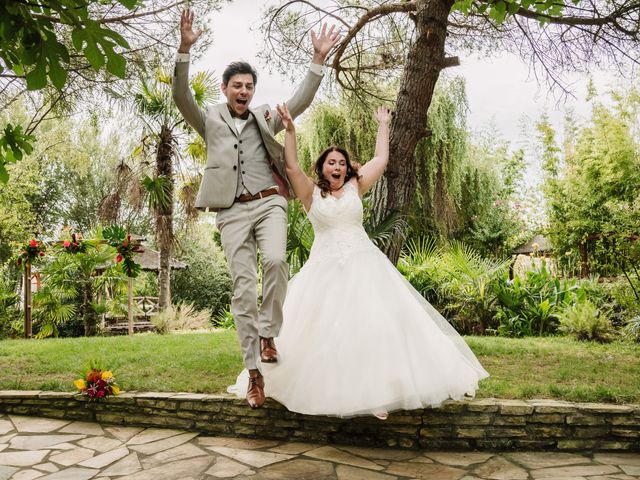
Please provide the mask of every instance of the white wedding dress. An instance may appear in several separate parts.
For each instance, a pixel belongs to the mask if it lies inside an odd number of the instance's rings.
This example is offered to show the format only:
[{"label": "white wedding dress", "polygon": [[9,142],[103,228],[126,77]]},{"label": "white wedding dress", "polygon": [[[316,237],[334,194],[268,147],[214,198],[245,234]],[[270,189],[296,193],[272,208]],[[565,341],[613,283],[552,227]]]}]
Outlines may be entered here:
[{"label": "white wedding dress", "polygon": [[[331,415],[343,417],[371,414],[384,418],[387,412],[436,406],[448,398],[458,399],[474,395],[480,380],[488,375],[459,334],[404,278],[382,252],[371,242],[362,226],[363,207],[355,186],[348,182],[342,197],[322,196],[316,186],[308,216],[316,233],[308,262],[290,281],[284,307],[284,322],[279,336],[275,340],[279,356],[278,364],[260,364],[265,380],[265,394],[286,406],[289,410],[306,414]],[[229,391],[242,397],[246,395],[248,376],[246,369]]]}]

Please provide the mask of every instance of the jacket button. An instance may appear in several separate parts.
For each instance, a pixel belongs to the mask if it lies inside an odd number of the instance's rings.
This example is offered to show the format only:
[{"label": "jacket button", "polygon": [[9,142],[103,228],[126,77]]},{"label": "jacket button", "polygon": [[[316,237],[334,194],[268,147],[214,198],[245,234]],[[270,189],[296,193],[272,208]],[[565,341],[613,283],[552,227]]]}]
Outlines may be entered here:
[{"label": "jacket button", "polygon": [[237,165],[234,165],[233,168],[233,170],[237,170]]},{"label": "jacket button", "polygon": [[237,149],[238,147],[238,145],[236,144],[234,144],[234,148]]},{"label": "jacket button", "polygon": [[239,162],[242,164],[244,164],[244,161]]},{"label": "jacket button", "polygon": [[239,143],[242,144],[242,140],[239,140]]},{"label": "jacket button", "polygon": [[242,174],[245,174],[245,171],[242,171]]}]

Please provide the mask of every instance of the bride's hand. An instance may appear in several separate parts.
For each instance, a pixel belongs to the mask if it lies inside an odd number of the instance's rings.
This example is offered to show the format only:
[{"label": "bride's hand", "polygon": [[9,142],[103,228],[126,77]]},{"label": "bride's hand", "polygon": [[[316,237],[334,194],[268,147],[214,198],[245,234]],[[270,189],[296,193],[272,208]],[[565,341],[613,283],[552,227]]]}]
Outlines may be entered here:
[{"label": "bride's hand", "polygon": [[283,105],[277,104],[276,106],[276,110],[280,116],[284,127],[287,132],[295,131],[295,126],[287,106],[286,107],[286,103],[281,104]]},{"label": "bride's hand", "polygon": [[374,113],[374,117],[378,123],[383,124],[387,124],[390,122],[391,118],[391,114],[390,110],[383,106],[379,106],[375,112]]}]

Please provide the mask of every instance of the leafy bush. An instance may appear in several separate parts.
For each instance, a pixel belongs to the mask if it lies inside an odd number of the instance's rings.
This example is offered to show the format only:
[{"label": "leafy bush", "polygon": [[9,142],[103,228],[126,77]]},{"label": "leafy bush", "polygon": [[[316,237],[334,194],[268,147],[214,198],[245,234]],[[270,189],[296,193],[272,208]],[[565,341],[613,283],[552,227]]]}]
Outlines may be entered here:
[{"label": "leafy bush", "polygon": [[155,328],[157,333],[166,334],[175,331],[182,331],[207,329],[211,327],[210,318],[210,313],[206,310],[198,310],[192,303],[184,303],[177,306],[170,306],[163,311],[156,314],[151,317],[151,321]]},{"label": "leafy bush", "polygon": [[498,301],[496,318],[499,322],[498,333],[503,336],[513,336],[517,337],[550,334],[556,331],[558,323],[558,316],[567,304],[573,301],[580,287],[575,280],[562,281],[552,275],[543,264],[541,269],[528,271],[523,279],[517,277],[511,281],[505,280],[494,284],[494,292]]},{"label": "leafy bush", "polygon": [[14,338],[24,335],[24,326],[22,321],[22,317],[20,309],[20,300],[19,296],[16,292],[15,283],[4,277],[4,272],[0,271],[0,339],[7,338]]},{"label": "leafy bush", "polygon": [[497,327],[494,320],[496,310],[495,305],[496,297],[493,291],[493,284],[503,278],[508,268],[509,262],[484,258],[472,248],[460,242],[449,243],[439,247],[431,240],[423,240],[416,242],[409,242],[398,266],[409,282],[443,313],[461,333],[483,333],[488,329]]},{"label": "leafy bush", "polygon": [[608,342],[612,340],[613,328],[606,312],[600,309],[593,303],[589,300],[584,299],[568,306],[560,313],[559,318],[560,322],[559,329],[562,332],[573,336],[579,340],[589,340],[603,342]]},{"label": "leafy bush", "polygon": [[212,317],[229,306],[232,295],[232,283],[228,267],[223,252],[213,239],[213,225],[199,225],[190,238],[181,240],[181,252],[180,259],[189,265],[185,270],[173,270],[171,274],[171,288],[172,300],[173,304],[192,303],[198,310],[207,310]]},{"label": "leafy bush", "polygon": [[213,323],[216,328],[227,329],[227,330],[231,329],[235,329],[235,321],[232,313],[227,308],[217,314],[214,319]]},{"label": "leafy bush", "polygon": [[626,337],[640,343],[640,315],[630,319],[628,323],[625,326],[623,331]]}]

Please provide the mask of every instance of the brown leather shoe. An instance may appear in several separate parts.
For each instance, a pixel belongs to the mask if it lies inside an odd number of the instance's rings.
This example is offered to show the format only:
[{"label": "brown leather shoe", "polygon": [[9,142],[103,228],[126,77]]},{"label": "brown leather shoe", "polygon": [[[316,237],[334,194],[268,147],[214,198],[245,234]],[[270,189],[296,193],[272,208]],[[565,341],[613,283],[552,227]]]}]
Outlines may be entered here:
[{"label": "brown leather shoe", "polygon": [[260,337],[261,362],[266,363],[277,363],[277,352],[273,337],[266,338]]},{"label": "brown leather shoe", "polygon": [[259,370],[255,369],[256,370],[249,370],[249,383],[246,398],[249,405],[253,410],[260,407],[265,403],[264,384],[264,379]]}]

